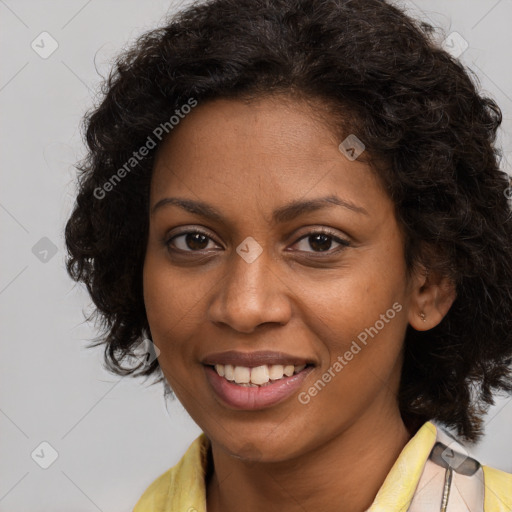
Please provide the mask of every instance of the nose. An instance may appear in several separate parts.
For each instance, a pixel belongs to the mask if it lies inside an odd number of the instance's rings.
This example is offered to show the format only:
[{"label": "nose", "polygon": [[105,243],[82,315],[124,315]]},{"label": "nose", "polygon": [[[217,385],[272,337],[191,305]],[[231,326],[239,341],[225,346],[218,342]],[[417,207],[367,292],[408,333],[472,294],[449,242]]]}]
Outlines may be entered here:
[{"label": "nose", "polygon": [[226,274],[220,282],[214,298],[209,307],[209,320],[218,325],[227,325],[238,332],[251,333],[259,326],[263,324],[285,325],[289,321],[291,314],[291,306],[287,286],[279,276],[277,267],[274,269],[265,249],[256,260],[248,263],[234,251],[229,261],[226,262]]}]

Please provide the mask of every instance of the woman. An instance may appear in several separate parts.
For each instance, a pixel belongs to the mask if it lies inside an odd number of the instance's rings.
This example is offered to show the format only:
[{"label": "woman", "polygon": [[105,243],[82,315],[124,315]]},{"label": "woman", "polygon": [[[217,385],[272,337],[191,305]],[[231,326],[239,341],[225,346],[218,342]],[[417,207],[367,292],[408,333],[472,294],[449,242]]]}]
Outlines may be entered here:
[{"label": "woman", "polygon": [[[87,118],[88,157],[81,164],[80,191],[66,230],[70,275],[86,284],[105,327],[105,356],[110,368],[120,374],[156,375],[168,385],[203,431],[177,465],[158,478],[138,501],[135,512],[269,510],[310,511],[503,511],[512,509],[512,475],[479,464],[431,421],[451,427],[465,440],[474,441],[482,434],[482,418],[497,391],[512,392],[512,224],[505,172],[500,172],[494,140],[502,116],[496,103],[480,95],[464,68],[434,43],[432,33],[381,0],[215,0],[189,8],[163,27],[146,34],[121,57],[105,85],[105,98]],[[125,366],[145,337],[154,342],[145,364]]]}]

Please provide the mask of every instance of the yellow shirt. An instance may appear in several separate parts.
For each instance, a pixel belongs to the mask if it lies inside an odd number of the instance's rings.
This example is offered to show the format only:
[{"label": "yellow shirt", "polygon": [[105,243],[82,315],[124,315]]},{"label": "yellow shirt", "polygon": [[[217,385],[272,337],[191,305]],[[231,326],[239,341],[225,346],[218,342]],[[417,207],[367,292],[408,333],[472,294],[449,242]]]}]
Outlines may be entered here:
[{"label": "yellow shirt", "polygon": [[[209,441],[203,432],[195,439],[179,462],[155,480],[147,489],[137,503],[133,512],[206,512],[206,490],[205,479]],[[429,455],[436,441],[437,431],[436,426],[430,422],[426,422],[404,448],[389,473],[367,512],[406,512],[412,501]],[[482,466],[484,477],[485,493],[484,512],[512,512],[512,474],[507,473],[487,466]],[[434,507],[431,512],[437,512],[438,508]]]}]

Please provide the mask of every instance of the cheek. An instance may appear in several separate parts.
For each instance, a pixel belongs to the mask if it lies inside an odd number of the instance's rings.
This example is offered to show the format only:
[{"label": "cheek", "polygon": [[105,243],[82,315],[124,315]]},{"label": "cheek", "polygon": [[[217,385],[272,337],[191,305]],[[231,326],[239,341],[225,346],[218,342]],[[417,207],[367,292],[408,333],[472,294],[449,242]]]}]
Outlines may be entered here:
[{"label": "cheek", "polygon": [[143,275],[144,299],[147,317],[153,341],[160,351],[159,364],[172,389],[186,403],[191,380],[202,378],[202,366],[196,363],[200,354],[197,353],[199,342],[198,327],[204,323],[209,287],[206,280],[197,275],[197,271],[182,269],[173,269],[165,256],[158,251],[148,251],[144,264]]},{"label": "cheek", "polygon": [[[313,332],[318,331],[322,333],[322,337],[331,341],[330,345],[337,350],[343,350],[348,340],[356,338],[362,332],[378,323],[377,327],[382,334],[391,331],[400,332],[403,328],[403,317],[396,309],[403,309],[405,298],[405,289],[406,285],[403,272],[401,267],[390,269],[380,263],[381,258],[356,257],[358,263],[350,264],[336,276],[328,276],[323,279],[310,280],[307,285],[301,286],[301,301],[303,305],[301,314],[309,310],[309,322],[316,322],[312,327]],[[402,307],[397,306],[393,309],[395,302]],[[382,328],[383,321],[386,328]]]},{"label": "cheek", "polygon": [[161,352],[159,359],[160,365],[165,374],[165,368],[171,360],[168,353],[173,352],[175,359],[180,351],[176,346],[181,338],[179,334],[184,325],[184,320],[187,316],[187,312],[190,308],[187,303],[187,297],[183,289],[170,272],[168,266],[157,256],[148,252],[145,260],[143,272],[143,288],[146,313],[153,341]]},{"label": "cheek", "polygon": [[383,386],[394,386],[395,377],[400,371],[401,353],[407,325],[405,265],[401,253],[401,246],[389,244],[386,249],[371,251],[353,258],[337,279],[327,279],[323,282],[317,282],[311,287],[312,292],[303,296],[305,309],[311,311],[307,321],[311,330],[322,342],[324,354],[320,378],[329,382],[330,393],[347,400],[347,391],[353,390],[356,394],[348,398],[357,402],[357,396],[370,398]]},{"label": "cheek", "polygon": [[396,302],[359,313],[359,316],[351,315],[348,309],[332,319],[323,341],[329,352],[319,370],[307,384],[298,399],[301,404],[308,404],[310,417],[319,418],[318,422],[327,433],[336,428],[339,424],[357,417],[371,408],[371,404],[393,402],[398,392],[402,361],[402,347],[406,321],[402,304]]},{"label": "cheek", "polygon": [[172,325],[173,316],[176,311],[177,300],[173,293],[169,293],[169,284],[164,272],[154,257],[147,255],[144,265],[143,276],[143,290],[145,307],[149,325],[152,332],[153,336],[157,336],[166,326],[166,324]]},{"label": "cheek", "polygon": [[179,285],[170,273],[166,265],[153,255],[147,254],[143,272],[143,285],[146,313],[153,341],[160,351],[158,359],[160,367],[172,390],[183,403],[188,403],[186,390],[190,387],[188,383],[191,376],[190,370],[185,370],[184,359],[191,357],[190,350],[190,344],[186,344],[187,336],[186,328],[187,311],[191,309],[187,303],[186,297]]},{"label": "cheek", "polygon": [[360,379],[365,379],[369,376],[385,379],[393,372],[400,356],[407,323],[403,302],[398,295],[382,294],[381,288],[369,286],[366,294],[361,293],[361,288],[356,288],[358,293],[351,294],[348,286],[334,308],[329,301],[322,309],[319,303],[315,310],[321,312],[320,316],[311,315],[310,326],[316,337],[322,340],[324,354],[322,371],[326,372],[330,368],[337,374],[354,379],[354,383]]},{"label": "cheek", "polygon": [[153,333],[165,331],[172,328],[181,329],[185,328],[189,320],[198,314],[197,310],[201,307],[205,291],[198,279],[193,277],[193,273],[181,270],[175,270],[169,263],[163,252],[150,249],[146,256],[143,272],[143,281],[144,299],[148,321]]}]

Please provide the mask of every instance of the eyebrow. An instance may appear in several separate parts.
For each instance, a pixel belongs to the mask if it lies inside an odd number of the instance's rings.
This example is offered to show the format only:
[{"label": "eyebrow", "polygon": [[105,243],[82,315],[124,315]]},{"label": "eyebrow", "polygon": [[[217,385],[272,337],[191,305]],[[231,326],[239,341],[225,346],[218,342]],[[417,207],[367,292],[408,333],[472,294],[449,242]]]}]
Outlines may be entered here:
[{"label": "eyebrow", "polygon": [[[299,200],[293,201],[278,208],[272,213],[272,219],[274,223],[283,223],[292,220],[300,215],[331,206],[339,206],[364,215],[370,215],[366,209],[351,202],[333,195],[308,200]],[[160,200],[151,208],[151,215],[161,208],[168,205],[175,205],[191,213],[205,217],[218,222],[226,222],[224,216],[216,209],[207,203],[200,201],[182,198],[172,197],[168,197]]]}]

